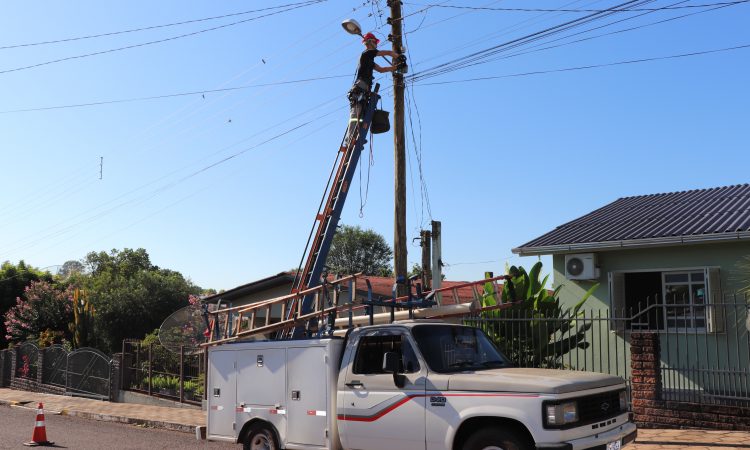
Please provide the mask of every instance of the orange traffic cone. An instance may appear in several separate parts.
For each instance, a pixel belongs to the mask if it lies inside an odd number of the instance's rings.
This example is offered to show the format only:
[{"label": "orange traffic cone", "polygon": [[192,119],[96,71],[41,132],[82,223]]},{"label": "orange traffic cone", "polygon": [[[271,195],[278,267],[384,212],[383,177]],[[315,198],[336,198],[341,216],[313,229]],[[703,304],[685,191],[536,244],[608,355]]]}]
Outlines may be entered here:
[{"label": "orange traffic cone", "polygon": [[45,421],[44,416],[43,405],[41,402],[38,404],[38,408],[35,425],[33,432],[32,441],[22,444],[28,446],[37,446],[54,445],[54,442],[47,441],[46,432]]}]

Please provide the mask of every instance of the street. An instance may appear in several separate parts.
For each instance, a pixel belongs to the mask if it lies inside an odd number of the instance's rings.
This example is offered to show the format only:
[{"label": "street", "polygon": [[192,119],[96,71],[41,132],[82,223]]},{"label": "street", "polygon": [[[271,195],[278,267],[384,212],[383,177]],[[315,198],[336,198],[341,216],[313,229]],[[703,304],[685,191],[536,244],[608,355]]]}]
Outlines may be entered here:
[{"label": "street", "polygon": [[[193,434],[84,419],[46,413],[45,417],[47,438],[55,443],[55,447],[85,450],[99,450],[103,448],[120,449],[185,449],[202,448],[239,450],[240,446],[235,444],[197,441]],[[37,410],[5,406],[0,406],[0,449],[24,449],[23,443],[31,440]]]}]

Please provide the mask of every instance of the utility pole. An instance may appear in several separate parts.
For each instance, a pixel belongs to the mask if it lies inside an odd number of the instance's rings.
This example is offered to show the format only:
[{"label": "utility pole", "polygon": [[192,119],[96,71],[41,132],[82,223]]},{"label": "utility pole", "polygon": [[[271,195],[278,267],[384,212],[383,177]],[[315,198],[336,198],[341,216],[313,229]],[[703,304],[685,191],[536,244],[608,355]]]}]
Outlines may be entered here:
[{"label": "utility pole", "polygon": [[[394,266],[396,278],[407,277],[406,205],[405,160],[404,81],[403,74],[393,71],[394,99],[394,130],[395,194],[394,201],[395,205],[394,226]],[[391,10],[390,14],[392,50],[397,53],[402,53],[402,19],[401,0],[387,0]],[[399,285],[399,295],[406,295],[405,285]]]},{"label": "utility pole", "polygon": [[[442,284],[442,261],[441,238],[441,222],[437,221],[432,221],[431,223],[432,233],[431,231],[432,243],[432,289],[435,290],[440,289]],[[436,299],[439,303],[441,301],[440,294],[438,294],[438,298]]]},{"label": "utility pole", "polygon": [[422,253],[422,279],[423,291],[431,290],[432,279],[431,258],[431,232],[428,230],[421,230],[420,235],[420,242]]}]

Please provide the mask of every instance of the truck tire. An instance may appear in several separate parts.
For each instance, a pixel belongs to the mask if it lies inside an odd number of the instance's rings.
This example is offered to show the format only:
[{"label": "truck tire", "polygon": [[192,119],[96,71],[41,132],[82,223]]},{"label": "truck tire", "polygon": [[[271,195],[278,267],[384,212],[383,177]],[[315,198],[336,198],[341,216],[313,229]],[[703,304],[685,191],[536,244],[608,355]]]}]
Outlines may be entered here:
[{"label": "truck tire", "polygon": [[262,423],[258,423],[251,426],[246,435],[243,445],[243,450],[279,450],[279,445],[276,439],[275,434],[271,428],[267,425]]},{"label": "truck tire", "polygon": [[498,428],[484,428],[475,432],[467,439],[462,447],[462,450],[533,450],[527,440],[520,437],[515,433]]}]

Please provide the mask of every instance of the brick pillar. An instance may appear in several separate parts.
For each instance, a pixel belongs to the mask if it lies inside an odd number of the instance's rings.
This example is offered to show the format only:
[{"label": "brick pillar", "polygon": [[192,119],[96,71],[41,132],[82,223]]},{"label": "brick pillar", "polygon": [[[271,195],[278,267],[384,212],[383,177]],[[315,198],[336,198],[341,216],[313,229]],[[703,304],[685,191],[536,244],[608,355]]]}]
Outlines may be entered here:
[{"label": "brick pillar", "polygon": [[635,332],[630,334],[631,340],[631,395],[635,422],[640,425],[650,422],[649,417],[653,414],[654,409],[660,406],[661,383],[659,334],[654,332]]}]

